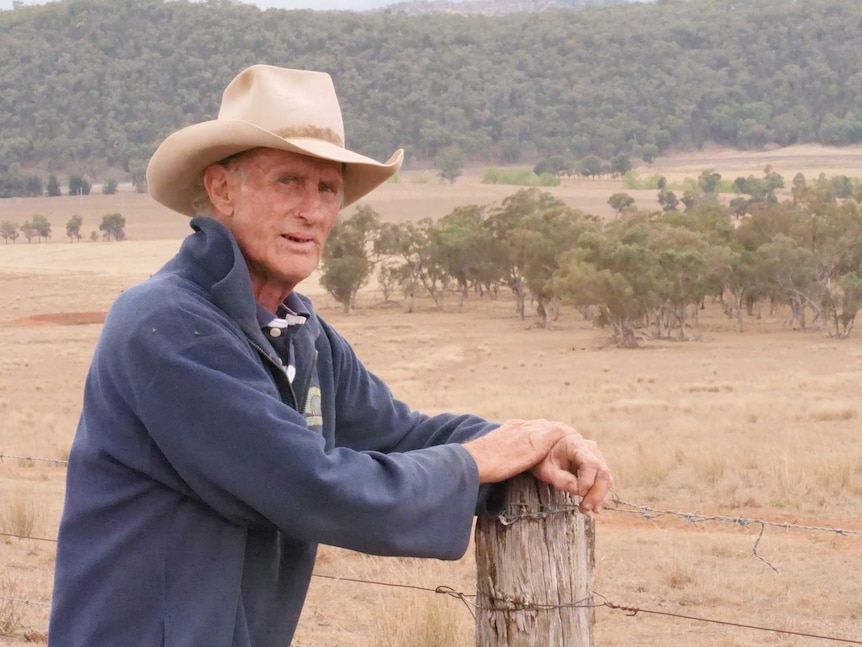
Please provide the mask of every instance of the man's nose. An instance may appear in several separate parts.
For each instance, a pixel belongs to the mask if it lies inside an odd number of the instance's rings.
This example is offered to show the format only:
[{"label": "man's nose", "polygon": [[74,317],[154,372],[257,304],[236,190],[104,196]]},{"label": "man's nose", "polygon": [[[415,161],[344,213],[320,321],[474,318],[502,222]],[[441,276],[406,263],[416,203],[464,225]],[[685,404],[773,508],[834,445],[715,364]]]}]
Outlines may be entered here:
[{"label": "man's nose", "polygon": [[319,188],[316,182],[310,182],[303,185],[296,212],[298,217],[310,223],[315,223],[322,220],[325,215],[325,208]]}]

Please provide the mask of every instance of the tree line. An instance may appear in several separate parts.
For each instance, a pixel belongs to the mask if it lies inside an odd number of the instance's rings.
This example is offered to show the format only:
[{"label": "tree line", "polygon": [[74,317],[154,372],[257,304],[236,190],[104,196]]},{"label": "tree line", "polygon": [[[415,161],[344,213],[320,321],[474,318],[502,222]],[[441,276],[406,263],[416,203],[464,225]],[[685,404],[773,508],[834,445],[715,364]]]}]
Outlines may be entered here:
[{"label": "tree line", "polygon": [[779,200],[776,192],[785,185],[783,178],[767,166],[762,177],[739,178],[734,184],[747,185],[746,207],[725,205],[716,191],[722,184],[721,175],[707,169],[672,207],[659,193],[660,210],[640,209],[631,201],[620,207],[618,216],[607,222],[573,208],[537,188],[521,189],[495,206],[464,206],[435,221],[429,219],[398,224],[382,222],[370,206],[363,206],[335,224],[322,257],[321,284],[349,312],[361,288],[374,276],[385,299],[402,296],[410,312],[418,295],[426,295],[439,307],[445,298],[493,298],[502,289],[514,294],[518,316],[525,318],[528,303],[533,303],[542,326],[551,327],[565,304],[609,329],[619,347],[634,347],[644,338],[689,338],[696,333],[698,312],[708,298],[717,302],[742,331],[746,318],[767,309],[785,308],[787,327],[805,329],[813,326],[836,338],[849,336],[862,303],[862,187],[844,178],[794,176],[790,187],[791,199]]},{"label": "tree line", "polygon": [[613,160],[619,154],[647,160],[670,149],[696,149],[709,141],[743,149],[808,142],[842,146],[862,140],[862,4],[855,0],[672,0],[494,16],[426,14],[416,16],[394,10],[370,13],[265,10],[227,0],[62,0],[41,6],[22,6],[0,13],[0,87],[0,176],[14,165],[98,179],[121,172],[140,185],[146,163],[158,142],[179,127],[216,116],[221,90],[240,69],[255,62],[330,71],[336,83],[351,147],[382,159],[398,147],[406,147],[408,164],[431,165],[441,153],[484,164],[534,163],[548,158]]},{"label": "tree line", "polygon": [[[26,173],[22,171],[20,163],[14,162],[4,172],[0,173],[0,198],[23,197],[58,197],[64,194],[56,173],[50,173],[45,181],[39,174],[34,172]],[[68,179],[67,190],[67,196],[82,196],[89,195],[93,185],[80,174],[71,174]],[[118,181],[113,178],[109,178],[102,184],[102,194],[113,195],[118,191]]]},{"label": "tree line", "polygon": [[[50,240],[52,233],[52,226],[46,217],[40,214],[36,214],[19,226],[15,221],[7,220],[0,222],[0,238],[3,238],[5,244],[15,243],[21,235],[31,244],[34,237],[39,242]],[[104,215],[98,228],[102,233],[102,238],[109,241],[113,240],[118,241],[125,240],[125,217],[118,213]],[[66,235],[72,243],[82,241],[81,229],[83,225],[83,217],[79,215],[74,215],[66,222]],[[90,234],[90,240],[95,241],[100,238],[94,229]]]},{"label": "tree line", "polygon": [[[525,3],[521,0],[460,0],[456,3],[451,0],[408,0],[389,4],[386,10],[393,10],[415,15],[456,11],[460,13],[477,13],[487,15],[505,15],[524,11]],[[541,5],[533,2],[533,6],[581,9],[585,8],[639,1],[642,0],[542,0]]]}]

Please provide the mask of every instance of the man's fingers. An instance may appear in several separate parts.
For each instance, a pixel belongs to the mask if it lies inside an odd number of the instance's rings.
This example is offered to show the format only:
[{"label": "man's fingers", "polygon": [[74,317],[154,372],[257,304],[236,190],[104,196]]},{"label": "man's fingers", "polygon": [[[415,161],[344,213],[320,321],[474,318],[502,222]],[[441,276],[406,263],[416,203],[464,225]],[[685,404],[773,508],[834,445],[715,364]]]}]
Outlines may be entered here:
[{"label": "man's fingers", "polygon": [[[599,512],[605,507],[610,500],[613,486],[613,480],[609,472],[605,469],[601,469],[592,474],[592,486],[582,495],[582,500],[580,506],[582,512],[592,511]],[[580,491],[581,478],[579,473],[578,481]]]},{"label": "man's fingers", "polygon": [[578,487],[577,494],[582,497],[586,497],[593,486],[594,486],[599,469],[598,465],[594,463],[582,464],[579,468],[577,474]]}]

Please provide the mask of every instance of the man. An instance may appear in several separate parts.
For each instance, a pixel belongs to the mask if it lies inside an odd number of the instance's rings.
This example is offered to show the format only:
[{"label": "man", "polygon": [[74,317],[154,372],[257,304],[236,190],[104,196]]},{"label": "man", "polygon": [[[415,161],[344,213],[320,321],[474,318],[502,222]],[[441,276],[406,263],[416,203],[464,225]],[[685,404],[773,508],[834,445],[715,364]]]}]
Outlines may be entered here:
[{"label": "man", "polygon": [[164,141],[148,164],[148,183],[154,199],[190,217],[193,230],[174,259],[147,281],[124,292],[112,307],[97,345],[85,389],[83,410],[70,456],[66,500],[60,529],[49,640],[51,646],[267,647],[289,645],[298,620],[319,542],[376,554],[457,559],[467,550],[473,514],[487,504],[489,486],[531,468],[538,477],[583,498],[581,510],[600,510],[609,495],[612,479],[597,447],[563,424],[545,421],[511,421],[499,426],[470,415],[424,416],[394,399],[385,384],[364,368],[347,343],[293,289],[313,272],[337,214],[398,171],[402,151],[383,164],[345,149],[341,114],[330,78],[325,74],[257,65],[244,71],[226,88],[218,119],[179,130]]}]

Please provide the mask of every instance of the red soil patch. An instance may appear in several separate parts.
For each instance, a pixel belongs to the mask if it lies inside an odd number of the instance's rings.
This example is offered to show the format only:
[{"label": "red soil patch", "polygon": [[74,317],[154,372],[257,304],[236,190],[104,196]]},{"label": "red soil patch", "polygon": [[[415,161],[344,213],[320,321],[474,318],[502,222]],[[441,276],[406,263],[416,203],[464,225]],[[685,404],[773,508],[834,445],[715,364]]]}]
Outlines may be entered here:
[{"label": "red soil patch", "polygon": [[0,323],[0,326],[21,326],[58,325],[77,325],[100,324],[104,323],[107,313],[103,312],[69,312],[51,313],[35,315],[6,322]]}]

